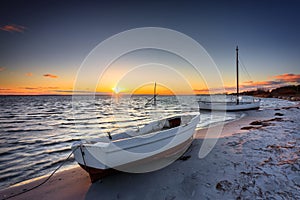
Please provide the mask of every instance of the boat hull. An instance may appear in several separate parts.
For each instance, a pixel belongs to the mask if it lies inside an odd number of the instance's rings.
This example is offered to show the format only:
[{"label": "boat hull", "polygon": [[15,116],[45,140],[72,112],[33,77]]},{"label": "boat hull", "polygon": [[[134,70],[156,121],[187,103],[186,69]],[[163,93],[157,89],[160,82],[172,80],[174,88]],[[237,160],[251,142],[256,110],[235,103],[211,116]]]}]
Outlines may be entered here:
[{"label": "boat hull", "polygon": [[259,109],[260,105],[260,102],[240,102],[239,104],[233,103],[212,102],[207,102],[199,101],[199,109],[202,110],[208,110],[213,111],[211,110],[220,111],[237,111],[252,110]]},{"label": "boat hull", "polygon": [[122,171],[127,171],[135,169],[137,172],[139,168],[141,168],[145,169],[148,165],[149,170],[155,164],[169,163],[171,157],[177,159],[186,152],[186,151],[190,146],[193,140],[193,136],[191,138],[183,143],[166,151],[137,161],[113,168],[100,169],[88,166],[83,164],[83,165],[79,163],[79,164],[89,175],[91,182],[93,183],[105,177],[116,173]]},{"label": "boat hull", "polygon": [[[105,170],[113,168],[116,170],[129,172],[140,173],[152,171],[166,166],[181,156],[191,144],[195,129],[200,119],[200,115],[196,114],[190,121],[179,124],[177,120],[173,119],[169,121],[169,125],[174,126],[173,128],[164,129],[147,135],[142,135],[121,140],[105,143],[101,142],[93,144],[90,144],[82,142],[74,144],[72,147],[75,159],[90,175],[92,181],[96,180],[100,177],[106,175]],[[153,125],[144,127],[145,130],[153,128]],[[159,121],[157,125],[161,123],[163,121]]]}]

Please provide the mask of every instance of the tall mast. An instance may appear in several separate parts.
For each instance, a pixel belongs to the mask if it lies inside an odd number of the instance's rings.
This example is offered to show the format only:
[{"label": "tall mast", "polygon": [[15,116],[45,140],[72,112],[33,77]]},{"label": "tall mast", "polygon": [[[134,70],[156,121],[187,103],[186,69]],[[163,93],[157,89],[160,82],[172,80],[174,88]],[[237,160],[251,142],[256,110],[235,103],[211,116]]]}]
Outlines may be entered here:
[{"label": "tall mast", "polygon": [[155,81],[154,90],[154,105],[156,105],[156,83]]},{"label": "tall mast", "polygon": [[238,55],[238,45],[236,48],[236,78],[237,82],[236,85],[237,83],[236,90],[237,88],[236,95],[236,104],[239,104],[239,68],[238,64],[239,66]]}]

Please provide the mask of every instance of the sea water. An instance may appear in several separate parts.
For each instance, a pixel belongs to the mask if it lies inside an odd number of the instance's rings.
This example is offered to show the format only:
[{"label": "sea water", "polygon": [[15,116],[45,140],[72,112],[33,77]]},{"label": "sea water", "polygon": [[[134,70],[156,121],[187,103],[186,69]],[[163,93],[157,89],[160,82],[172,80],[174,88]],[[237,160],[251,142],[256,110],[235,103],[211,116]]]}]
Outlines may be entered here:
[{"label": "sea water", "polygon": [[[76,96],[75,98],[71,96],[0,96],[0,189],[16,183],[50,173],[62,163],[71,152],[70,148],[73,142],[85,139],[96,138],[106,136],[108,131],[113,135],[130,128],[133,129],[156,119],[183,113],[194,112],[199,112],[197,101],[204,97],[202,96],[158,96],[155,106],[151,100],[151,96],[98,96],[94,97],[90,96]],[[234,120],[242,116],[243,112],[221,114],[217,114],[212,117],[209,112],[201,112],[201,119],[197,127],[199,129],[214,123],[226,121]],[[291,104],[290,102],[276,99],[261,99],[261,109],[275,108]],[[72,157],[65,165],[69,167],[77,164]]]}]

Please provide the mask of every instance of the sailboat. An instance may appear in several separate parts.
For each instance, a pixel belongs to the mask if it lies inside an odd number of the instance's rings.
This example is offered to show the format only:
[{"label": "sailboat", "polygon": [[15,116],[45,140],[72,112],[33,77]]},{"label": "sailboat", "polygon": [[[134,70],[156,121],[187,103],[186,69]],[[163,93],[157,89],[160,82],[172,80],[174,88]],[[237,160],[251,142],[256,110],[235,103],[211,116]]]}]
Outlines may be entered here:
[{"label": "sailboat", "polygon": [[153,96],[150,100],[149,99],[145,105],[146,106],[151,105],[151,103],[152,101],[153,103],[152,104],[155,105],[156,105],[156,98],[158,95],[156,92],[156,81],[154,85],[154,91]]},{"label": "sailboat", "polygon": [[239,94],[239,67],[238,50],[239,50],[237,45],[236,50],[236,73],[237,77],[236,88],[236,101],[228,102],[224,102],[198,101],[200,110],[207,110],[226,111],[237,111],[248,110],[259,109],[260,105],[260,100],[258,99],[253,99],[253,101],[241,101],[240,98],[241,98]]}]

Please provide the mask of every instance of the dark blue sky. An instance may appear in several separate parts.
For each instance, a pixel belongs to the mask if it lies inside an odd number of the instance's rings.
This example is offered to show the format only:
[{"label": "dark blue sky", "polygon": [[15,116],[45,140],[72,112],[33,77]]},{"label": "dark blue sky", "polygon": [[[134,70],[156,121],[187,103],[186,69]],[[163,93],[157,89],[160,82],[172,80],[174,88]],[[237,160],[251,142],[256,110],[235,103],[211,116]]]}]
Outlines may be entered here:
[{"label": "dark blue sky", "polygon": [[25,26],[23,33],[17,32],[0,31],[0,67],[10,70],[37,73],[74,73],[87,54],[100,42],[114,34],[133,28],[150,26],[170,28],[181,32],[191,37],[200,43],[208,52],[221,70],[225,81],[229,81],[231,74],[234,73],[235,46],[239,44],[242,59],[254,81],[264,81],[271,77],[286,73],[300,74],[299,64],[300,58],[300,1],[294,0],[281,1],[276,0],[222,1],[150,1],[146,2],[140,1],[58,1],[2,0],[0,8],[0,26],[11,25]]}]

